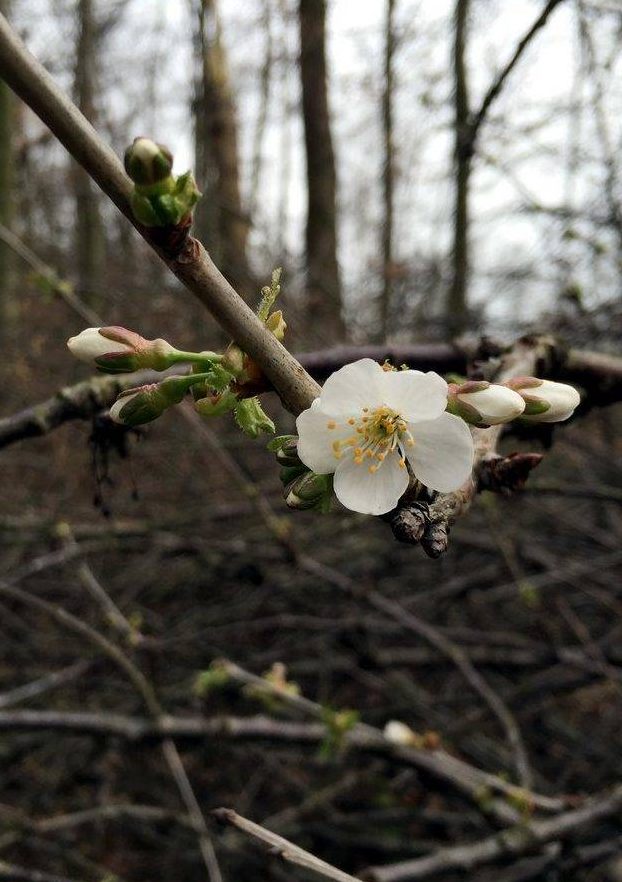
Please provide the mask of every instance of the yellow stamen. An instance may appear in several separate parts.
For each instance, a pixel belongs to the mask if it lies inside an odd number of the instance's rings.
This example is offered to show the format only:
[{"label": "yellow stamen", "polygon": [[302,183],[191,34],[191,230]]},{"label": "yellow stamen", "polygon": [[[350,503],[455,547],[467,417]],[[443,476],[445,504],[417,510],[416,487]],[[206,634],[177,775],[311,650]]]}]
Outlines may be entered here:
[{"label": "yellow stamen", "polygon": [[334,420],[330,420],[327,424],[327,428],[330,430],[332,430],[336,428],[336,423]]}]

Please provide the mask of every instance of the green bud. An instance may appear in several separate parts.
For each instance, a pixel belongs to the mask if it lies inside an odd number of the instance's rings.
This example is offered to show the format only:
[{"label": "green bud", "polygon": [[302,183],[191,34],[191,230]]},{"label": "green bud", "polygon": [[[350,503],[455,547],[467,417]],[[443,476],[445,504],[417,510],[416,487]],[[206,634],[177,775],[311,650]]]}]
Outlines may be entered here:
[{"label": "green bud", "polygon": [[261,406],[257,397],[240,399],[236,405],[234,411],[237,424],[242,430],[246,434],[253,438],[257,437],[263,432],[275,433],[275,426],[272,420],[266,415]]},{"label": "green bud", "polygon": [[202,398],[195,402],[195,409],[201,416],[208,417],[219,416],[234,409],[238,402],[236,396],[229,390]]},{"label": "green bud", "polygon": [[295,480],[301,476],[309,473],[309,469],[303,464],[299,462],[298,464],[285,466],[279,470],[279,477],[281,482],[285,488]]},{"label": "green bud", "polygon": [[235,376],[239,376],[244,369],[244,365],[245,357],[244,353],[237,344],[231,343],[224,352],[222,364],[227,369]]},{"label": "green bud", "polygon": [[281,465],[286,467],[295,466],[300,466],[301,462],[299,458],[297,448],[298,440],[297,436],[291,435],[282,435],[272,440],[267,444],[267,449],[275,453],[277,462]]},{"label": "green bud", "polygon": [[173,156],[167,148],[147,138],[140,137],[135,139],[131,146],[125,151],[124,162],[126,171],[134,183],[141,186],[154,184],[170,177],[173,163]]},{"label": "green bud", "polygon": [[147,227],[153,227],[162,225],[158,214],[148,198],[141,195],[135,190],[131,196],[130,203],[133,215],[140,223]]},{"label": "green bud", "polygon": [[187,391],[195,381],[192,375],[184,377],[168,377],[159,383],[150,384],[124,391],[110,409],[110,417],[115,422],[132,427],[148,423],[158,418],[169,407],[182,401]]},{"label": "green bud", "polygon": [[173,159],[171,154],[165,147],[145,138],[138,138],[125,153],[125,168],[136,185],[131,198],[131,205],[134,217],[146,227],[158,227],[175,226],[191,214],[192,209],[201,196],[191,171],[177,177],[171,174]]},{"label": "green bud", "polygon": [[333,492],[333,475],[318,475],[311,471],[307,471],[293,480],[286,489],[285,503],[288,507],[297,510],[317,510],[325,512],[329,510]]}]

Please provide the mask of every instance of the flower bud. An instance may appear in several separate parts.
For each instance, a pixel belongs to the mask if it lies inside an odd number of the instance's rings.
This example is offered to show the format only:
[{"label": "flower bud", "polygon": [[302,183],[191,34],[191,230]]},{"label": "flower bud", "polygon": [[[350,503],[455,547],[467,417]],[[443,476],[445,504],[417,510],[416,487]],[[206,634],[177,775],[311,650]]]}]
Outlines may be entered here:
[{"label": "flower bud", "polygon": [[520,394],[525,402],[525,408],[521,418],[525,421],[532,423],[551,423],[567,420],[572,414],[580,402],[580,395],[574,387],[567,384],[531,377],[518,377],[509,381],[505,384]]},{"label": "flower bud", "polygon": [[298,438],[295,436],[292,437],[283,442],[276,452],[276,459],[279,464],[283,466],[296,466],[301,464],[298,454]]},{"label": "flower bud", "polygon": [[226,349],[223,355],[222,365],[227,369],[235,376],[240,375],[244,369],[245,358],[245,354],[236,343],[231,343]]},{"label": "flower bud", "polygon": [[167,409],[171,406],[181,402],[189,387],[192,377],[169,377],[159,383],[149,384],[122,392],[116,401],[110,409],[110,417],[115,422],[132,427],[148,423],[158,418]]},{"label": "flower bud", "polygon": [[383,732],[385,738],[394,744],[402,746],[415,746],[419,740],[417,734],[408,726],[401,721],[391,720],[385,726]]},{"label": "flower bud", "polygon": [[252,438],[255,438],[263,432],[274,433],[276,429],[274,423],[264,412],[257,397],[240,399],[235,406],[234,411],[237,424],[244,432]]},{"label": "flower bud", "polygon": [[134,140],[132,144],[125,152],[124,160],[125,170],[134,183],[140,186],[150,185],[158,183],[170,176],[173,164],[173,156],[167,148],[147,138],[139,137]]},{"label": "flower bud", "polygon": [[288,507],[297,510],[305,510],[318,509],[324,511],[328,510],[332,496],[332,475],[319,475],[306,470],[302,475],[294,479],[286,488],[285,502]]},{"label": "flower bud", "polygon": [[486,381],[468,381],[460,385],[452,384],[449,387],[448,410],[464,419],[468,423],[482,427],[500,424],[511,421],[523,413],[525,409],[525,402],[519,394],[506,386],[490,383]]},{"label": "flower bud", "polygon": [[88,328],[68,340],[67,344],[72,354],[80,360],[90,363],[102,372],[111,374],[135,371],[141,369],[165,370],[174,362],[173,356],[178,352],[166,341],[161,339],[147,340],[135,332],[121,327],[105,327],[101,328]]}]

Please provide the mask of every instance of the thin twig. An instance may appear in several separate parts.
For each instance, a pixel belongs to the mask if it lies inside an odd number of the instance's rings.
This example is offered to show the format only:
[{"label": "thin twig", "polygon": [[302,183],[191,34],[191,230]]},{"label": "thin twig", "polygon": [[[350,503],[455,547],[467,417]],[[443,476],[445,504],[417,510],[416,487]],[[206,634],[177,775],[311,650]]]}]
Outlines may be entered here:
[{"label": "thin twig", "polygon": [[219,808],[210,813],[219,823],[233,827],[248,836],[264,844],[272,856],[277,857],[287,863],[304,868],[335,882],[360,882],[360,880],[338,869],[279,835],[240,815],[228,808]]}]

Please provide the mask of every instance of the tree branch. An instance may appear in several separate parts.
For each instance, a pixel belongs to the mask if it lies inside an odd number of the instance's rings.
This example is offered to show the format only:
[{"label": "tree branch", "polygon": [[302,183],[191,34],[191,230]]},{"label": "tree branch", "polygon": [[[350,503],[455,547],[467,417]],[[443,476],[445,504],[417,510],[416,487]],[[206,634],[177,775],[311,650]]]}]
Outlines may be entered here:
[{"label": "tree branch", "polygon": [[[208,718],[164,715],[154,719],[110,713],[62,712],[18,709],[0,712],[0,732],[52,731],[101,737],[116,737],[131,743],[156,742],[169,738],[191,741],[268,741],[274,743],[318,745],[326,738],[326,725],[320,722],[281,720],[263,715],[246,717],[222,716]],[[346,735],[344,741],[346,747],[357,751],[382,755],[398,763],[414,767],[448,783],[477,803],[481,801],[482,795],[491,791],[510,800],[525,801],[543,811],[558,811],[566,805],[563,799],[532,793],[497,776],[480,770],[440,749],[428,750],[398,745],[386,739],[379,729],[362,723],[354,726]],[[491,807],[492,813],[505,822],[516,822],[519,816],[508,801]],[[505,804],[505,811],[495,811]]]},{"label": "tree branch", "polygon": [[564,0],[548,0],[540,14],[519,42],[514,53],[499,73],[487,91],[477,112],[470,123],[471,142],[474,146],[480,128],[487,116],[491,106],[500,94],[508,78],[518,63],[535,36],[545,25],[552,12]]},{"label": "tree branch", "polygon": [[370,869],[364,875],[371,882],[397,882],[424,879],[436,874],[457,869],[469,871],[477,866],[505,857],[516,857],[539,849],[542,845],[555,840],[570,838],[596,822],[618,814],[622,808],[622,785],[618,784],[611,793],[599,795],[580,808],[563,813],[551,819],[528,822],[468,845],[452,846],[425,857]]},{"label": "tree branch", "polygon": [[287,863],[304,868],[335,882],[360,882],[360,880],[336,868],[284,838],[238,814],[234,810],[227,808],[217,808],[210,813],[220,824],[230,826],[267,846],[269,853]]},{"label": "tree branch", "polygon": [[158,234],[138,224],[133,217],[129,203],[132,185],[115,153],[102,142],[95,130],[57,85],[40,63],[33,57],[2,15],[0,15],[0,73],[17,94],[28,104],[136,228],[145,240],[187,288],[208,308],[225,331],[258,363],[286,406],[295,414],[306,408],[319,393],[319,388],[293,356],[279,343],[221,274],[201,244],[187,234],[187,229],[168,228]]},{"label": "tree branch", "polygon": [[[48,400],[0,420],[0,448],[20,440],[46,434],[66,422],[75,419],[89,419],[112,405],[121,390],[152,381],[160,376],[146,371],[126,375],[96,376],[73,386],[66,387]],[[318,380],[322,380],[346,363],[366,357],[382,362],[388,359],[395,365],[406,364],[420,370],[433,370],[439,373],[468,373],[470,360],[477,355],[477,347],[473,345],[433,344],[415,344],[396,346],[356,346],[338,347],[298,355],[299,362]],[[578,385],[586,391],[580,410],[584,412],[592,407],[609,405],[622,400],[622,359],[608,354],[572,349],[566,352],[558,346],[553,357],[541,372],[544,377]]]}]

